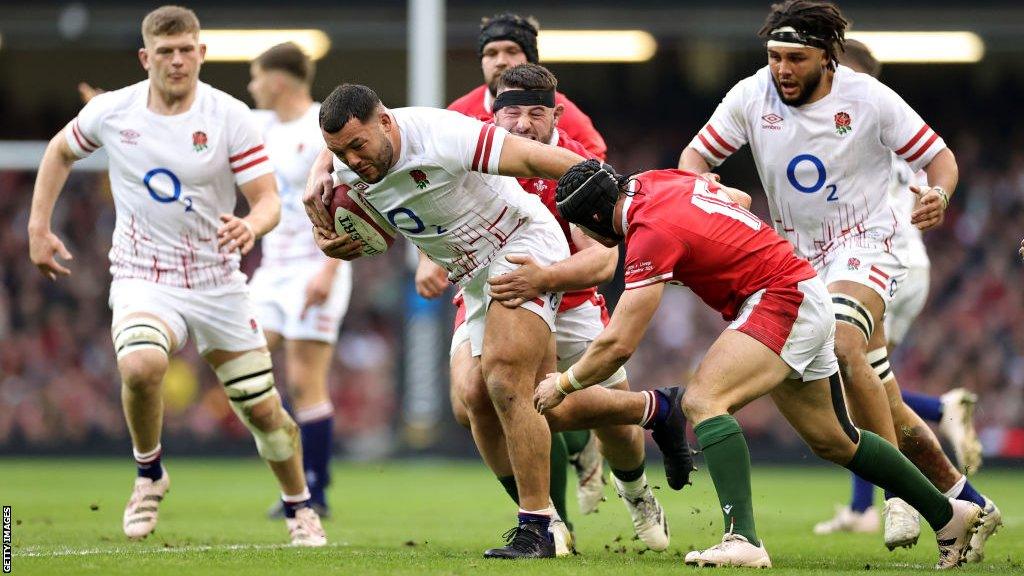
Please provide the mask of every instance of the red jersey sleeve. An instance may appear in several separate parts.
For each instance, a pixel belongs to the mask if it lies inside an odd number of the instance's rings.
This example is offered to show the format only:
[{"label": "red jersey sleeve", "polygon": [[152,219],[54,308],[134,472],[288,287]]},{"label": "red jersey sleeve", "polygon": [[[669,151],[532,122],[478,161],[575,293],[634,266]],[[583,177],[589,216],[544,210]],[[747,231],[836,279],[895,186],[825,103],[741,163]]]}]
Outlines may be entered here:
[{"label": "red jersey sleeve", "polygon": [[630,223],[626,246],[625,268],[624,272],[625,288],[628,290],[671,280],[676,267],[686,256],[687,251],[683,242],[669,234],[661,231],[646,222]]}]

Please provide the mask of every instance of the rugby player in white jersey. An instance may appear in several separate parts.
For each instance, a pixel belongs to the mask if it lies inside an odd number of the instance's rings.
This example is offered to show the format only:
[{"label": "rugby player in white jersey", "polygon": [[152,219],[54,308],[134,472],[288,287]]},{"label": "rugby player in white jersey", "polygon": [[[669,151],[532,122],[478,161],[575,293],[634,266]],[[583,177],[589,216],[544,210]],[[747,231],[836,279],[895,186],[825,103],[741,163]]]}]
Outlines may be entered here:
[{"label": "rugby player in white jersey", "polygon": [[487,558],[533,558],[554,556],[555,548],[548,529],[553,516],[548,494],[550,430],[543,417],[532,408],[533,387],[555,364],[553,329],[561,294],[546,292],[517,307],[492,305],[487,280],[519,266],[505,259],[512,254],[525,254],[545,266],[569,257],[569,248],[560,227],[538,197],[525,193],[514,179],[501,176],[557,178],[583,157],[569,151],[509,135],[504,129],[451,111],[414,107],[388,110],[369,87],[347,84],[337,87],[322,103],[320,124],[327,147],[312,170],[304,201],[320,247],[327,255],[349,260],[360,255],[362,243],[334,234],[333,219],[324,207],[333,193],[332,167],[338,181],[357,194],[389,224],[449,273],[449,279],[462,287],[467,307],[466,325],[474,358],[479,358],[487,388],[501,422],[519,494],[519,521],[504,547],[487,550]]},{"label": "rugby player in white jersey", "polygon": [[[920,196],[920,205],[912,214],[911,223],[924,231],[940,224],[957,180],[956,160],[941,138],[892,90],[867,75],[836,64],[836,54],[841,49],[847,22],[834,4],[814,0],[790,0],[773,6],[761,33],[767,37],[768,65],[731,88],[709,121],[681,153],[680,168],[703,173],[716,166],[743,145],[749,143],[767,197],[774,226],[816,270],[832,292],[836,318],[836,347],[855,422],[896,444],[944,494],[985,506],[989,518],[972,542],[971,562],[980,560],[985,540],[994,532],[995,507],[972,487],[945,455],[931,429],[902,401],[895,378],[890,378],[883,321],[885,309],[907,272],[897,245],[900,223],[888,200],[889,181],[895,157],[927,173],[930,186],[910,188]],[[892,497],[886,504],[886,545],[891,548],[916,544],[919,531],[916,514],[904,501]]]},{"label": "rugby player in white jersey", "polygon": [[[310,90],[315,66],[296,44],[289,42],[270,48],[255,59],[250,66],[251,80],[247,87],[259,110],[255,112],[262,130],[268,157],[275,170],[282,207],[280,224],[262,239],[262,260],[250,283],[253,305],[265,332],[270,350],[284,347],[290,407],[301,432],[305,476],[311,493],[311,504],[323,518],[328,511],[325,490],[329,483],[329,464],[331,455],[334,412],[329,393],[327,375],[340,325],[348,306],[351,290],[351,266],[347,262],[326,257],[317,247],[309,231],[309,221],[302,206],[302,196],[310,169],[323,144],[318,121],[320,105],[312,100]],[[279,502],[272,509],[272,516],[281,516],[285,511]]]},{"label": "rugby player in white jersey", "polygon": [[[903,257],[907,267],[907,276],[886,309],[884,323],[889,353],[903,341],[911,325],[923,309],[929,292],[930,278],[930,262],[921,231],[910,223],[912,213],[917,207],[918,196],[908,192],[911,185],[927,186],[926,174],[922,171],[915,173],[905,161],[896,160],[889,188],[891,204],[901,222],[900,235],[903,241]],[[962,388],[957,388],[937,396],[903,390],[901,395],[905,403],[924,420],[937,423],[940,431],[952,445],[958,465],[965,474],[975,473],[981,464],[981,445],[974,428],[973,417],[976,395]],[[879,522],[877,510],[873,505],[875,488],[872,484],[853,474],[852,496],[849,505],[839,506],[834,517],[814,525],[815,534],[828,534],[836,532],[876,532]],[[856,40],[846,39],[843,52],[839,55],[839,63],[877,78],[882,66],[866,45]]]},{"label": "rugby player in white jersey", "polygon": [[[198,41],[199,21],[190,9],[167,5],[150,12],[142,22],[143,47],[138,54],[148,80],[94,97],[48,145],[37,174],[29,225],[30,257],[43,274],[54,279],[71,271],[56,259],[72,257],[49,227],[54,206],[74,162],[103,146],[107,150],[116,217],[111,259],[112,336],[122,380],[122,401],[139,471],[123,517],[124,534],[133,539],[145,537],[156,528],[159,506],[170,485],[169,476],[161,461],[162,383],[170,354],[180,349],[191,334],[199,351],[225,387],[232,408],[254,436],[257,448],[276,476],[289,514],[287,523],[293,545],[319,546],[327,543],[317,514],[311,507],[303,473],[297,426],[281,406],[263,333],[254,316],[239,261],[259,237],[277,225],[281,211],[271,167],[249,109],[243,103],[197,80],[206,47]],[[251,209],[245,219],[233,216],[238,186]]]}]

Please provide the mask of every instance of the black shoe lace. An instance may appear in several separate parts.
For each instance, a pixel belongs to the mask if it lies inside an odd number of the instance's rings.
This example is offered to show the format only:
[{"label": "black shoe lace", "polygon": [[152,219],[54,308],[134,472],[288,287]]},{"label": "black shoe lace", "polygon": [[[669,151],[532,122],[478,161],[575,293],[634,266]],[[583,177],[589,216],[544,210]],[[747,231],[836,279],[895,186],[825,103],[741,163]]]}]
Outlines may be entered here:
[{"label": "black shoe lace", "polygon": [[541,534],[538,529],[532,529],[524,525],[518,525],[503,533],[502,536],[505,540],[507,548],[522,552],[530,552],[536,549],[541,543],[545,535]]}]

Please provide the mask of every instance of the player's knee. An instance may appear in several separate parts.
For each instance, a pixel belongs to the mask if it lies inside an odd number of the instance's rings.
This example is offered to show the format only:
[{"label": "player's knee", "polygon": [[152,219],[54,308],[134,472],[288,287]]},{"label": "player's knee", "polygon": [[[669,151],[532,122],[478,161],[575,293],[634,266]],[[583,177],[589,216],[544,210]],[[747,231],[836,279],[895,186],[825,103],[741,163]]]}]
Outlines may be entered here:
[{"label": "player's knee", "polygon": [[861,333],[854,329],[846,327],[842,327],[837,324],[837,328],[835,342],[835,350],[838,362],[848,377],[851,370],[862,366],[868,364],[866,353],[866,341]]},{"label": "player's knee", "polygon": [[699,388],[695,389],[692,385],[687,390],[682,398],[681,405],[684,413],[690,422],[695,424],[712,417],[727,413],[727,411],[721,407],[707,394],[702,393]]},{"label": "player's knee", "polygon": [[266,432],[273,430],[281,426],[287,416],[276,396],[272,396],[254,405],[250,406],[246,409],[246,418],[254,427],[261,431]]},{"label": "player's knee", "polygon": [[118,366],[123,383],[126,387],[134,392],[153,392],[159,390],[164,375],[168,367],[168,359],[166,355],[157,352],[140,350],[123,356],[118,362]]},{"label": "player's knee", "polygon": [[856,446],[845,433],[840,430],[831,430],[807,439],[807,443],[816,456],[828,461],[841,465],[847,464],[853,456],[856,450]]}]

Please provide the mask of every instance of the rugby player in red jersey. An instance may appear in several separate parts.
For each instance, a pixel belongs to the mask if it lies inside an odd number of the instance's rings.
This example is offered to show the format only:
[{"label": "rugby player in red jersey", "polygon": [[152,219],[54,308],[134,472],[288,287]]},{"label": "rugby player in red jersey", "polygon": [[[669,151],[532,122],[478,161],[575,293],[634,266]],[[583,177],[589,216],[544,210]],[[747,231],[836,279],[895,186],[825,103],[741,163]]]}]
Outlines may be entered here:
[{"label": "rugby player in red jersey", "polygon": [[[794,255],[792,245],[735,201],[748,201],[746,195],[689,172],[661,169],[624,178],[594,159],[573,166],[559,181],[556,199],[561,216],[607,246],[626,244],[626,289],[607,328],[597,337],[580,360],[564,372],[551,374],[536,388],[535,405],[543,414],[575,391],[601,382],[625,363],[637,347],[660,302],[665,283],[684,284],[732,323],[709,349],[682,397],[682,410],[693,425],[724,514],[725,534],[720,544],[686,554],[685,562],[692,565],[770,567],[771,561],[754,529],[749,453],[741,428],[731,414],[756,398],[770,393],[775,405],[818,456],[838,464],[898,495],[917,509],[936,532],[940,555],[937,569],[958,566],[964,561],[973,531],[980,525],[985,513],[976,504],[944,497],[896,447],[873,433],[855,428],[847,413],[834,345],[835,321],[827,288],[808,263]],[[663,410],[638,395],[635,410]]]}]

